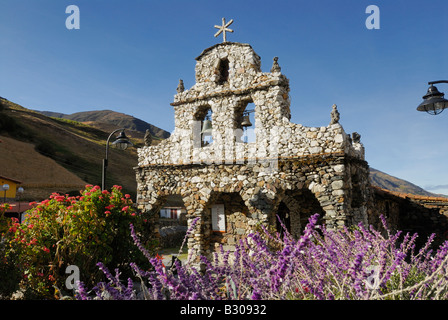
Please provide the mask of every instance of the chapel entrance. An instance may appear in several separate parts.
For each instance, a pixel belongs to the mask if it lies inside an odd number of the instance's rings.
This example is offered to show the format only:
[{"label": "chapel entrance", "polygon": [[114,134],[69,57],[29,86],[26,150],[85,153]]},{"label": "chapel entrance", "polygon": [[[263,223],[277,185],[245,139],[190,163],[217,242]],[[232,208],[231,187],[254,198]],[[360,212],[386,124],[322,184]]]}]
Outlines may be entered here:
[{"label": "chapel entrance", "polygon": [[291,227],[290,210],[283,201],[280,204],[277,212],[276,229],[280,234],[282,237],[284,234],[286,230],[290,234],[291,232]]},{"label": "chapel entrance", "polygon": [[319,202],[311,191],[307,189],[301,189],[299,190],[290,190],[286,191],[284,196],[278,207],[276,214],[278,215],[276,226],[278,232],[282,233],[284,232],[278,218],[280,218],[286,229],[294,238],[298,239],[303,232],[304,229],[308,223],[309,218],[316,213],[320,215],[320,220],[325,215],[325,211],[322,208]]}]

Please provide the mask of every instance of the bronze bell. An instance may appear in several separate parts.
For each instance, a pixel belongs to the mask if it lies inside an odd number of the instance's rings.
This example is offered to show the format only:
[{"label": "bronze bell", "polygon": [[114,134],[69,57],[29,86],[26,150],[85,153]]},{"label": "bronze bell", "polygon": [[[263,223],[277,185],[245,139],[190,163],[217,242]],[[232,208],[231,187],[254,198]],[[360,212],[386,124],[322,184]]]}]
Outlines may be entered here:
[{"label": "bronze bell", "polygon": [[241,124],[242,127],[248,127],[252,126],[252,123],[250,121],[249,115],[244,115],[243,118],[243,120]]},{"label": "bronze bell", "polygon": [[204,136],[211,136],[212,134],[212,124],[211,120],[207,119],[205,120],[204,120],[201,133]]}]

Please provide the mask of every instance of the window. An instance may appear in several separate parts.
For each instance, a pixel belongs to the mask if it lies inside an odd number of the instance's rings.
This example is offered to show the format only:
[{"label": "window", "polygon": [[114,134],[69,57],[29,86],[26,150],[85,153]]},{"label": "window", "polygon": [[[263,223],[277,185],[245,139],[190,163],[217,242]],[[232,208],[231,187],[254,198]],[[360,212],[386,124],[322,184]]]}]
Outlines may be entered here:
[{"label": "window", "polygon": [[224,232],[226,231],[226,226],[224,204],[216,204],[212,206],[211,211],[212,225],[212,229],[213,231]]},{"label": "window", "polygon": [[229,73],[229,63],[228,59],[221,59],[218,65],[218,80],[217,82],[220,86],[228,81]]}]

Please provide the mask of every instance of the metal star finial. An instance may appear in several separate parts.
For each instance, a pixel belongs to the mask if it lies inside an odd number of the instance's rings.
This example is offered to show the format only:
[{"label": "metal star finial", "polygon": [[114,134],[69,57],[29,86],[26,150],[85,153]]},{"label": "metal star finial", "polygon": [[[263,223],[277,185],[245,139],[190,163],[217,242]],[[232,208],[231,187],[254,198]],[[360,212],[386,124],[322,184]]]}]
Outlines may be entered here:
[{"label": "metal star finial", "polygon": [[222,18],[222,24],[221,26],[215,25],[214,27],[220,30],[214,35],[216,37],[223,33],[223,43],[226,42],[227,42],[226,37],[226,32],[230,32],[233,33],[233,30],[227,28],[233,23],[233,19],[226,23],[225,20],[225,18]]}]

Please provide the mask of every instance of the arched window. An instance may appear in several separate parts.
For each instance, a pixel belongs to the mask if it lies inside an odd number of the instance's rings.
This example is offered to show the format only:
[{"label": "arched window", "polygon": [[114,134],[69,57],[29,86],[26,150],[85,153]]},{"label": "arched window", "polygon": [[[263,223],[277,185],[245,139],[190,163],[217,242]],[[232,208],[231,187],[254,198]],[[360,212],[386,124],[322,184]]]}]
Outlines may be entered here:
[{"label": "arched window", "polygon": [[251,143],[256,141],[255,130],[255,104],[252,102],[247,105],[245,110],[243,113],[243,122],[242,122],[244,134],[243,135],[243,142],[247,143]]},{"label": "arched window", "polygon": [[201,146],[203,147],[208,145],[212,143],[213,142],[212,129],[212,114],[211,109],[209,109],[202,122],[201,129]]},{"label": "arched window", "polygon": [[237,114],[236,121],[237,121],[236,125],[236,129],[241,129],[242,136],[236,141],[238,142],[251,143],[256,141],[255,132],[255,104],[251,101],[246,101],[239,110]]},{"label": "arched window", "polygon": [[220,86],[228,81],[229,73],[229,63],[228,59],[224,58],[225,59],[221,59],[218,65],[218,78],[217,82]]},{"label": "arched window", "polygon": [[205,105],[200,107],[199,107],[197,111],[194,116],[195,124],[193,130],[194,147],[197,148],[207,146],[213,142],[212,131],[212,111],[210,105]]}]

